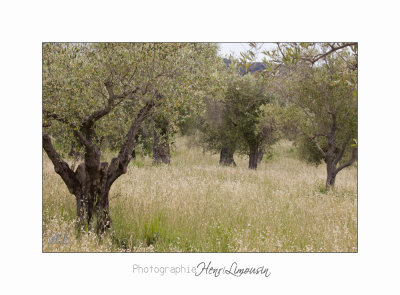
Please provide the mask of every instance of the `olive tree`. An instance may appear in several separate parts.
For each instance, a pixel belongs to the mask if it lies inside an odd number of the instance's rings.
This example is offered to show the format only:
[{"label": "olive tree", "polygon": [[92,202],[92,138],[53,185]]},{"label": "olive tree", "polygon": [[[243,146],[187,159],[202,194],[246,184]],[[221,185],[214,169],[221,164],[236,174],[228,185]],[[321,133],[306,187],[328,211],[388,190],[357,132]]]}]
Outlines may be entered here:
[{"label": "olive tree", "polygon": [[[76,197],[77,226],[90,225],[93,215],[97,217],[96,232],[102,234],[112,223],[109,210],[109,192],[112,185],[120,176],[127,172],[128,167],[135,144],[136,136],[145,119],[151,116],[155,111],[172,110],[182,104],[196,104],[195,99],[201,96],[201,86],[212,78],[212,64],[208,63],[216,53],[215,46],[208,44],[166,43],[102,43],[86,44],[44,43],[43,48],[43,148],[54,166],[55,172],[60,175],[70,193]],[[61,137],[77,141],[84,149],[84,161],[74,170],[58,153],[52,139]],[[115,125],[127,125],[126,132],[121,141],[119,152],[110,162],[101,162],[101,149],[100,140],[112,132]]]},{"label": "olive tree", "polygon": [[277,43],[275,49],[265,52],[266,58],[263,60],[267,63],[266,76],[272,76],[277,80],[278,92],[292,104],[296,106],[297,110],[292,109],[292,121],[296,126],[297,131],[304,137],[300,139],[303,150],[309,154],[305,157],[317,164],[320,158],[326,163],[327,174],[326,185],[327,190],[334,187],[336,176],[340,171],[354,163],[357,158],[357,102],[358,44],[354,42],[329,42],[325,43]]},{"label": "olive tree", "polygon": [[[307,125],[303,130],[304,134],[313,142],[315,146],[320,152],[326,164],[327,171],[326,188],[334,187],[336,176],[340,171],[354,163],[357,157],[357,148],[356,144],[357,132],[357,97],[355,83],[352,83],[336,72],[330,70],[335,65],[327,65],[327,68],[317,69],[307,75],[302,80],[299,85],[300,89],[297,105],[302,109],[307,118]],[[344,159],[343,156],[348,154],[351,153],[350,158]]]},{"label": "olive tree", "polygon": [[261,128],[257,128],[260,126],[260,120],[263,115],[263,106],[271,102],[271,97],[267,95],[265,81],[253,75],[246,75],[232,80],[227,91],[225,100],[227,121],[231,123],[238,132],[243,143],[240,147],[241,153],[249,155],[249,169],[256,169],[264,152],[265,145],[270,143],[272,130],[270,125],[265,125]]},{"label": "olive tree", "polygon": [[276,116],[272,116],[271,107],[265,105],[272,103],[272,95],[269,93],[271,80],[266,79],[257,73],[265,69],[248,56],[243,52],[241,60],[225,60],[229,67],[225,74],[225,81],[226,88],[219,99],[207,99],[206,102],[207,107],[202,126],[202,134],[203,146],[207,149],[216,152],[220,152],[220,165],[236,165],[233,158],[235,151],[249,156],[249,169],[256,169],[262,158],[266,147],[275,142],[277,133],[277,125],[275,121]]},{"label": "olive tree", "polygon": [[296,121],[297,128],[304,146],[303,151],[308,153],[308,158],[318,162],[320,158],[325,162],[327,171],[326,186],[327,190],[334,187],[336,176],[340,171],[354,163],[357,158],[357,77],[356,72],[347,70],[341,61],[331,56],[327,63],[318,67],[298,66],[282,84],[288,94],[289,101],[295,105],[298,111],[294,113],[292,120]]},{"label": "olive tree", "polygon": [[205,98],[206,110],[203,115],[199,119],[201,123],[199,125],[201,133],[201,144],[205,150],[220,154],[219,164],[225,166],[236,166],[234,159],[234,154],[238,147],[238,142],[240,139],[238,131],[232,121],[229,119],[227,106],[222,99],[209,98]]}]

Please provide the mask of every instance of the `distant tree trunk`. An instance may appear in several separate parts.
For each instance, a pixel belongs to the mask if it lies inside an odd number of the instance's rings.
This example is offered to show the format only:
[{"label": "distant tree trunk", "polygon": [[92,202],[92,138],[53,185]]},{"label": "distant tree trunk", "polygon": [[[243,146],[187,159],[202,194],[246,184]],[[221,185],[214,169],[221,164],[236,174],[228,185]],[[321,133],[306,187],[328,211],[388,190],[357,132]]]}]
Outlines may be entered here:
[{"label": "distant tree trunk", "polygon": [[334,187],[336,176],[337,174],[336,169],[336,165],[333,164],[333,161],[329,160],[326,162],[327,172],[326,185],[326,189],[329,190]]},{"label": "distant tree trunk", "polygon": [[233,157],[234,153],[234,151],[230,148],[226,146],[224,146],[221,150],[220,155],[220,159],[219,163],[220,165],[229,166],[236,166],[236,164]]},{"label": "distant tree trunk", "polygon": [[153,135],[154,139],[153,144],[153,164],[159,164],[163,163],[166,164],[170,164],[170,148],[168,140],[168,135],[166,130],[162,130],[161,135],[161,137],[157,130],[155,130]]},{"label": "distant tree trunk", "polygon": [[249,169],[251,169],[256,170],[257,168],[259,153],[257,146],[250,145],[249,162]]},{"label": "distant tree trunk", "polygon": [[[337,174],[343,169],[353,164],[355,161],[357,157],[357,148],[353,148],[352,154],[351,158],[347,162],[342,165],[338,167],[337,166],[342,157],[343,156],[346,144],[343,144],[343,146],[341,150],[332,153],[330,149],[331,148],[328,148],[328,152],[326,154],[325,161],[327,169],[326,188],[328,190],[332,189],[334,187]],[[329,138],[328,141],[329,143]]]}]

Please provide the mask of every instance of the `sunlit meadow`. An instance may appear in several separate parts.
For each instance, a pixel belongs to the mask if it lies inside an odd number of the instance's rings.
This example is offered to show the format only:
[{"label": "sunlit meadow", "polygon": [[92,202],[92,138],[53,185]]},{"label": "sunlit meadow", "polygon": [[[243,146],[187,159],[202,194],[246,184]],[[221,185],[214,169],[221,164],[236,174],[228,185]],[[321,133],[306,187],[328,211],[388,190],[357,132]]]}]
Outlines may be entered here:
[{"label": "sunlit meadow", "polygon": [[[47,156],[43,152],[43,252],[357,252],[357,169],[355,165],[345,169],[337,175],[335,191],[326,192],[324,183],[326,175],[325,167],[306,164],[298,159],[295,148],[290,142],[282,141],[274,146],[272,158],[264,159],[256,171],[248,170],[248,158],[235,155],[236,167],[220,167],[218,155],[204,154],[201,148],[190,145],[189,138],[178,138],[172,153],[171,166],[153,166],[150,157],[139,157],[129,165],[128,172],[115,182],[110,191],[110,212],[113,222],[112,227],[105,236],[98,238],[91,229],[78,233],[75,229],[74,222],[76,206],[74,197],[57,174]],[[57,234],[62,235],[63,239],[55,240]],[[113,154],[106,154],[109,160]],[[68,163],[74,164],[71,158]]]}]

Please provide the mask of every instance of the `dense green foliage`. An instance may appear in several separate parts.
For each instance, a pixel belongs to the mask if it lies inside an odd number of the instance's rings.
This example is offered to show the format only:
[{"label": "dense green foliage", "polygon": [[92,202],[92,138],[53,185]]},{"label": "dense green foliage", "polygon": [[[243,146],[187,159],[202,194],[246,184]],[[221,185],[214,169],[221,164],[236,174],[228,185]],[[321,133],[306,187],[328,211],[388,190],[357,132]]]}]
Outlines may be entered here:
[{"label": "dense green foliage", "polygon": [[249,66],[244,66],[236,61],[233,61],[228,72],[229,77],[226,81],[226,89],[223,94],[219,99],[207,99],[206,102],[207,107],[205,115],[201,118],[202,142],[203,147],[218,154],[224,147],[232,152],[236,152],[245,155],[249,155],[252,153],[259,152],[261,157],[266,148],[275,142],[278,138],[278,131],[277,116],[274,112],[278,111],[279,107],[274,100],[276,100],[271,93],[270,81],[255,73],[242,74],[243,68],[249,69]]},{"label": "dense green foliage", "polygon": [[132,120],[137,112],[148,101],[158,96],[158,102],[152,111],[160,116],[167,116],[169,121],[168,125],[172,132],[177,131],[177,124],[191,113],[201,110],[203,106],[202,97],[218,83],[217,67],[222,66],[222,61],[216,56],[217,48],[216,44],[190,43],[91,43],[79,44],[73,43],[63,44],[44,43],[43,48],[43,96],[44,126],[49,126],[46,130],[63,146],[70,146],[73,142],[77,145],[73,131],[74,125],[77,129],[93,112],[107,106],[109,95],[106,83],[113,86],[113,93],[122,97],[113,103],[111,112],[96,122],[95,131],[97,140],[103,139],[103,147],[118,148],[123,141]]}]

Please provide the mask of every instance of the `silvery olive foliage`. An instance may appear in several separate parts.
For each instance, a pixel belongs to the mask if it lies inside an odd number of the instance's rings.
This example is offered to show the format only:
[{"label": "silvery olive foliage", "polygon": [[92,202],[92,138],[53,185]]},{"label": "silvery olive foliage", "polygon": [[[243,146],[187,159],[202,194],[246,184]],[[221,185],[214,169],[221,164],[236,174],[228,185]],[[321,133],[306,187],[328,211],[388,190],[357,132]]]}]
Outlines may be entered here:
[{"label": "silvery olive foliage", "polygon": [[297,140],[301,153],[305,159],[318,164],[322,160],[327,164],[327,188],[333,187],[337,173],[354,163],[357,158],[358,100],[358,50],[357,43],[278,43],[276,49],[265,53],[268,57],[269,66],[266,72],[276,78],[277,92],[288,104],[294,106],[291,110],[292,123],[300,136]]},{"label": "silvery olive foliage", "polygon": [[[123,142],[132,120],[139,110],[150,100],[155,99],[156,103],[152,113],[169,118],[169,127],[173,132],[180,121],[193,112],[202,112],[204,109],[203,96],[216,90],[220,81],[217,69],[223,63],[217,56],[218,47],[214,44],[202,43],[43,43],[43,127],[55,139],[58,146],[70,146],[76,139],[74,128],[79,129],[83,122],[92,114],[109,106],[112,110],[95,123],[95,140],[100,141],[111,137],[115,142]],[[109,105],[111,95],[117,96],[115,100]]]}]

